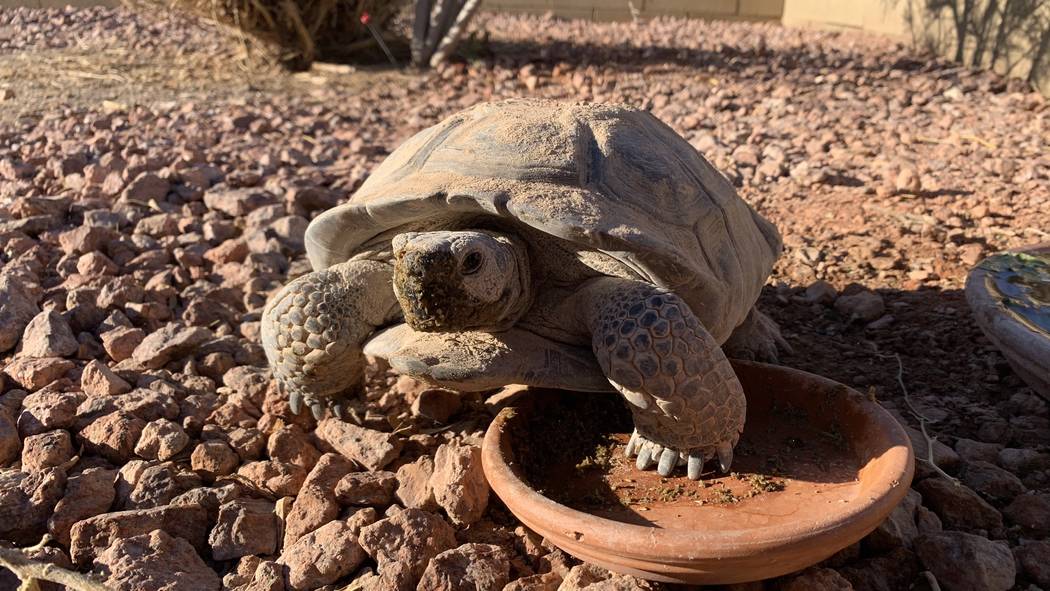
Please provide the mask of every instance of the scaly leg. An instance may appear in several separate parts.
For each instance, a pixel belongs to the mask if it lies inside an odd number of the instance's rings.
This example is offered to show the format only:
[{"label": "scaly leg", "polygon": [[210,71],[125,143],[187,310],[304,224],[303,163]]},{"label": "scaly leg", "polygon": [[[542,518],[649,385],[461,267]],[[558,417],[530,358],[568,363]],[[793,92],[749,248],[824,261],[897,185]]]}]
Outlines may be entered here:
[{"label": "scaly leg", "polygon": [[613,278],[598,278],[584,286],[576,301],[591,333],[593,350],[608,379],[630,404],[636,428],[627,447],[628,457],[637,454],[637,468],[646,469],[656,464],[661,475],[667,477],[677,465],[685,462],[689,479],[698,479],[706,459],[717,457],[721,469],[727,472],[732,461],[732,452],[744,424],[746,404],[742,388],[719,345],[700,323],[688,306],[676,294],[643,282]]},{"label": "scaly leg", "polygon": [[365,360],[361,350],[363,343],[375,329],[391,321],[400,311],[392,287],[393,267],[387,263],[363,260],[353,260],[299,277],[280,290],[266,305],[262,319],[262,341],[269,362],[278,381],[289,393],[289,405],[297,415],[305,403],[316,419],[320,419],[326,405],[330,405],[337,416],[342,416],[341,394],[362,382]]}]

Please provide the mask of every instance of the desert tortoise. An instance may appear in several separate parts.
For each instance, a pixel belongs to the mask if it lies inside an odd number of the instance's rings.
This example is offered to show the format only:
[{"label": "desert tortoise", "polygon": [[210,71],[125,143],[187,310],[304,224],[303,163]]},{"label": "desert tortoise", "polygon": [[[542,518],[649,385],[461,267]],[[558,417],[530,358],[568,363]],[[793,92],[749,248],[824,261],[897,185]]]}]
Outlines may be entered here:
[{"label": "desert tortoise", "polygon": [[361,381],[369,346],[400,371],[458,389],[483,389],[511,383],[619,391],[630,404],[636,428],[627,449],[642,470],[655,464],[663,476],[685,463],[690,478],[698,478],[704,461],[715,457],[726,471],[745,418],[745,395],[719,345],[730,339],[745,353],[774,354],[781,340],[774,324],[752,308],[782,246],[776,229],[741,200],[727,181],[682,138],[648,112],[629,107],[517,100],[475,106],[415,135],[392,153],[347,202],[314,218],[306,233],[306,249],[314,271],[291,282],[272,298],[263,314],[262,339],[270,363],[295,412],[305,403],[319,419],[328,403],[341,415],[338,398]]}]

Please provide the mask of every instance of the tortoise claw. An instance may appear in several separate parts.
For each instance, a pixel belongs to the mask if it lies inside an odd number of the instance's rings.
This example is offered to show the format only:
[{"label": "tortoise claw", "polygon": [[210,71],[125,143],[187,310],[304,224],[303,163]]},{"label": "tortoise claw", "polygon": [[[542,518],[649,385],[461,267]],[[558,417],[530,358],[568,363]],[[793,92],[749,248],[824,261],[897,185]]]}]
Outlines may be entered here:
[{"label": "tortoise claw", "polygon": [[303,404],[303,394],[298,391],[292,391],[289,396],[289,408],[294,415],[298,415],[301,413]]},{"label": "tortoise claw", "polygon": [[660,475],[664,477],[668,477],[676,466],[678,461],[679,454],[670,448],[666,448],[661,452],[657,470]]},{"label": "tortoise claw", "polygon": [[324,406],[319,402],[315,401],[310,404],[311,413],[315,420],[319,421],[323,418],[324,412]]},{"label": "tortoise claw", "polygon": [[733,443],[728,441],[708,447],[688,450],[680,450],[654,442],[635,430],[625,448],[625,454],[628,458],[637,456],[635,464],[638,470],[647,470],[655,465],[659,476],[670,477],[676,468],[681,465],[686,466],[686,475],[691,480],[700,480],[706,461],[717,458],[720,471],[727,474],[733,461]]},{"label": "tortoise claw", "polygon": [[723,473],[728,473],[733,461],[733,445],[728,442],[723,442],[717,445],[716,452],[720,468]]},{"label": "tortoise claw", "polygon": [[687,477],[691,480],[700,480],[702,469],[704,462],[704,458],[702,454],[693,453],[689,455],[687,462]]},{"label": "tortoise claw", "polygon": [[640,438],[636,430],[632,434],[630,439],[626,446],[625,450],[625,454],[628,458],[632,457],[637,453],[640,442]]},{"label": "tortoise claw", "polygon": [[636,463],[636,468],[640,470],[646,470],[652,465],[652,444],[648,442],[643,442],[639,451]]}]

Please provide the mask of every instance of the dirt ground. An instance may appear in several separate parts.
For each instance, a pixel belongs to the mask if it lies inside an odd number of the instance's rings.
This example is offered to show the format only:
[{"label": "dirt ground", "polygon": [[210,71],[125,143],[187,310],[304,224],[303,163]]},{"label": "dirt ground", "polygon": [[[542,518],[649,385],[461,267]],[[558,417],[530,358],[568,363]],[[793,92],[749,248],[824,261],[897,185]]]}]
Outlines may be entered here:
[{"label": "dirt ground", "polygon": [[[887,40],[858,34],[793,30],[771,25],[674,20],[613,24],[483,14],[462,60],[429,73],[363,64],[321,64],[297,74],[242,61],[244,46],[195,20],[110,10],[4,10],[0,10],[0,205],[4,322],[22,320],[1,352],[5,375],[0,403],[10,423],[0,458],[8,503],[24,516],[0,528],[0,538],[27,547],[47,530],[58,540],[36,555],[98,573],[119,589],[156,585],[133,577],[179,564],[201,577],[170,584],[243,589],[322,588],[438,588],[458,558],[492,567],[494,580],[516,588],[578,588],[597,578],[628,589],[644,583],[588,570],[529,536],[492,495],[486,506],[468,481],[445,486],[472,501],[423,502],[425,517],[387,508],[414,504],[388,494],[371,517],[328,491],[357,469],[339,468],[344,451],[310,419],[288,415],[267,376],[258,342],[258,316],[267,295],[306,266],[301,233],[306,220],[349,196],[373,167],[410,135],[478,101],[527,96],[626,103],[647,108],[684,136],[736,185],[740,195],[779,228],[786,246],[759,304],[779,325],[793,352],[781,354],[780,363],[826,376],[870,394],[913,429],[919,462],[913,496],[891,523],[813,571],[739,589],[930,589],[933,579],[944,589],[1050,589],[1050,415],[1047,403],[1022,383],[974,323],[962,292],[968,269],[995,251],[1050,240],[1050,110],[1047,100],[1015,80],[961,68]],[[476,395],[459,402],[379,371],[357,409],[372,434],[398,450],[368,470],[394,472],[403,491],[427,462],[440,474],[442,457],[461,452],[468,465],[490,415]],[[77,522],[123,510],[156,510],[194,493],[225,509],[202,519],[208,528],[238,511],[252,516],[250,504],[294,496],[280,546],[238,553],[221,534],[209,544],[161,527],[126,527],[111,540],[77,541]],[[136,430],[167,420],[187,439],[169,456],[100,437],[93,426],[118,415]],[[114,350],[116,339],[138,329],[139,338],[185,329],[192,344]],[[300,573],[338,539],[359,537],[336,562],[353,564],[352,572]],[[45,523],[56,503],[72,504],[76,493],[109,500],[62,526]],[[411,536],[448,517],[454,543],[412,546]],[[164,400],[102,406],[97,397],[132,396],[146,390]],[[939,466],[961,482],[952,485],[928,463],[921,414]],[[35,457],[48,437],[68,442],[70,453]],[[48,329],[21,330],[40,310],[56,312]],[[132,542],[148,547],[159,562],[135,563]],[[57,345],[55,322],[76,338],[70,350]],[[424,416],[422,399],[439,400],[440,422]],[[236,452],[234,465],[215,469],[221,446]],[[301,486],[280,485],[255,462]],[[93,478],[108,492],[80,493]],[[318,533],[336,523],[354,534]],[[414,549],[414,558],[395,555],[398,547]]]}]

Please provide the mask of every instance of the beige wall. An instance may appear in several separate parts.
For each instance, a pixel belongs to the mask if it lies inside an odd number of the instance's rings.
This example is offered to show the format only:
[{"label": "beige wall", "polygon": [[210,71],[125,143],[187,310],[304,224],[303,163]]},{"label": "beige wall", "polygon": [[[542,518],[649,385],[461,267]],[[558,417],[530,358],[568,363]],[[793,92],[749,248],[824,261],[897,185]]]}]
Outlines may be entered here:
[{"label": "beige wall", "polygon": [[483,7],[488,10],[506,12],[549,13],[566,18],[581,18],[597,20],[631,20],[631,5],[641,17],[668,16],[736,20],[779,20],[783,11],[785,0],[484,0]]},{"label": "beige wall", "polygon": [[839,28],[860,29],[902,38],[908,36],[903,10],[893,0],[869,0],[861,2],[854,2],[838,0],[790,0],[786,3],[782,17],[783,24],[790,26],[820,26],[824,28]]}]

